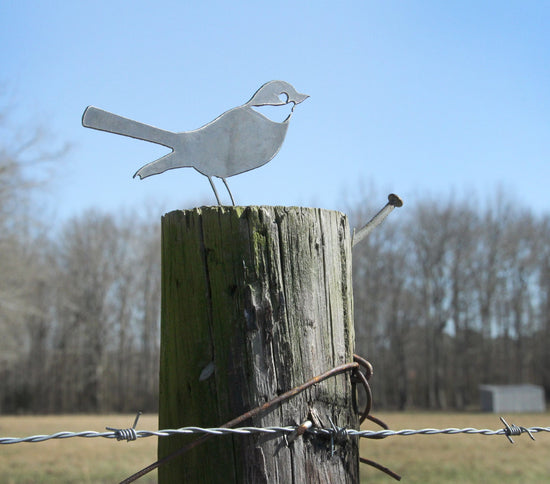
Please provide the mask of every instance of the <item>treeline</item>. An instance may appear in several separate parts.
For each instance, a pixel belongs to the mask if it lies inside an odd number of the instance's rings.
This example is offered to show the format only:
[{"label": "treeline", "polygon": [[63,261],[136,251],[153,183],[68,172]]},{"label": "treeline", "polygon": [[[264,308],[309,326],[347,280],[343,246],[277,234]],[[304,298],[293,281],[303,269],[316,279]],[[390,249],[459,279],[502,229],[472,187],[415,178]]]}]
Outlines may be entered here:
[{"label": "treeline", "polygon": [[[476,408],[479,383],[537,383],[550,390],[550,218],[517,208],[504,196],[482,209],[467,200],[424,200],[398,210],[353,251],[353,269],[357,352],[372,361],[375,371],[372,383],[377,408]],[[49,412],[152,411],[157,409],[160,294],[160,250],[158,214],[147,218],[132,214],[117,216],[91,211],[66,222],[57,232],[46,235],[13,223],[0,235],[0,332],[0,411],[5,412]],[[351,220],[360,224],[376,211],[350,210]]]},{"label": "treeline", "polygon": [[1,293],[0,412],[54,412],[153,411],[157,408],[160,298],[160,244],[157,223],[147,222],[134,215],[116,218],[112,215],[91,211],[65,223],[61,230],[53,235],[36,234],[26,238],[13,236],[10,241],[0,236]]},{"label": "treeline", "polygon": [[[354,249],[353,270],[357,351],[369,359],[375,368],[372,386],[378,408],[403,408],[458,409],[475,408],[478,404],[478,384],[533,383],[543,385],[548,396],[550,384],[550,217],[536,215],[528,209],[520,208],[502,192],[483,208],[469,199],[426,199],[392,214],[389,221],[374,231],[366,241]],[[352,216],[357,220],[367,218],[357,210]]]}]

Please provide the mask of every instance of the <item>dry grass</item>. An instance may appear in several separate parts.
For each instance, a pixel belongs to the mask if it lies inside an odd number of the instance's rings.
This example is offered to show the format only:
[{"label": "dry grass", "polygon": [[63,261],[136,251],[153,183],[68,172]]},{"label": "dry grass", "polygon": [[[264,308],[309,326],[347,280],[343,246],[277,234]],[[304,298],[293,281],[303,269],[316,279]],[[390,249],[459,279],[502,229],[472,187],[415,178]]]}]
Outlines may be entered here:
[{"label": "dry grass", "polygon": [[[113,439],[76,437],[64,440],[51,440],[40,443],[26,443],[0,446],[0,482],[8,484],[33,483],[47,484],[92,483],[111,483],[118,482],[156,460],[157,439],[153,437],[145,438],[132,442],[118,442]],[[22,437],[39,434],[49,434],[61,431],[80,431],[89,430],[101,432],[105,430],[105,426],[124,428],[130,427],[133,423],[135,415],[72,415],[68,416],[8,416],[0,417],[0,437]],[[142,415],[137,428],[152,430],[158,429],[157,415]],[[138,481],[145,483],[156,482],[156,473],[154,472]]]},{"label": "dry grass", "polygon": [[[550,433],[535,434],[537,441],[533,443],[526,434],[515,438],[516,444],[512,446],[504,436],[453,435],[394,437],[378,440],[361,439],[361,455],[375,460],[401,474],[405,483],[523,483],[550,482]],[[76,438],[43,442],[0,446],[0,482],[9,484],[32,483],[109,483],[118,482],[155,460],[157,439],[152,437],[129,443],[99,438]],[[0,417],[0,436],[20,437],[38,434],[48,434],[63,430],[74,431],[88,430],[103,431],[105,426],[128,427],[133,423],[134,415],[111,415],[89,416],[75,416]],[[375,414],[386,421],[391,429],[466,427],[498,429],[502,426],[497,416],[489,414],[399,413]],[[550,426],[550,414],[506,415],[510,423],[526,426]],[[362,482],[391,484],[393,479],[370,467],[361,465]],[[152,430],[158,428],[156,415],[143,415],[137,428]],[[157,481],[155,472],[137,482],[144,483]]]},{"label": "dry grass", "polygon": [[[457,435],[441,435],[395,436],[380,440],[362,439],[361,454],[390,468],[401,475],[406,483],[513,483],[529,483],[550,482],[550,433],[537,433],[535,443],[525,434],[514,438],[515,444],[511,445],[505,436]],[[503,427],[497,415],[490,414],[458,413],[384,413],[375,415],[384,420],[392,430],[430,428],[487,428],[495,430]],[[527,427],[534,426],[550,426],[550,414],[513,414],[505,417],[509,423]],[[379,471],[362,464],[362,483],[387,483],[396,482]],[[370,423],[368,429],[376,428]]]}]

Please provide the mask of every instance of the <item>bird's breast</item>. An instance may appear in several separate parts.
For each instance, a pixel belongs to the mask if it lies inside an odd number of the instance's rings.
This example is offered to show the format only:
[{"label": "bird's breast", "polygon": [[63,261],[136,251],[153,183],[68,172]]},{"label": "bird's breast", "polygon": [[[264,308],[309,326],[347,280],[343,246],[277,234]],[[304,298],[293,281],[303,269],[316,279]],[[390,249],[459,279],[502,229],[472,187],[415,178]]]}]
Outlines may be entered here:
[{"label": "bird's breast", "polygon": [[214,176],[225,178],[256,168],[270,161],[278,152],[284,140],[288,127],[288,120],[281,123],[274,122],[249,107],[242,106],[228,111],[206,125],[196,130],[181,134],[181,148],[185,154],[185,158],[189,160],[198,171],[208,176]]}]

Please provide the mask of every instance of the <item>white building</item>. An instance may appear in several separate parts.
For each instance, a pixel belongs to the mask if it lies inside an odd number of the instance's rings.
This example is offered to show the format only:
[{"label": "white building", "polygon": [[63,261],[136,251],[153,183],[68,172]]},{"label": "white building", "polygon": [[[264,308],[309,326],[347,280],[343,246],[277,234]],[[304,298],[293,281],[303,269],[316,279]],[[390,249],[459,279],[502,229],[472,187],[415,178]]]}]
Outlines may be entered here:
[{"label": "white building", "polygon": [[541,386],[529,384],[520,384],[516,385],[479,385],[481,411],[497,413],[530,412],[545,412],[545,402],[544,391]]}]

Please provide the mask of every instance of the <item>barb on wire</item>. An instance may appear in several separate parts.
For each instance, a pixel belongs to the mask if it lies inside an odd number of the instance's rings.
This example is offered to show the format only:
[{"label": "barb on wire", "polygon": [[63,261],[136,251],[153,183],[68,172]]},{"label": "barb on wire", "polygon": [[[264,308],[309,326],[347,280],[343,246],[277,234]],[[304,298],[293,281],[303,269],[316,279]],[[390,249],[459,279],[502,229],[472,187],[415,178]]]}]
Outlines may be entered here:
[{"label": "barb on wire", "polygon": [[329,421],[331,425],[331,429],[329,429],[330,440],[331,446],[331,458],[335,453],[335,441],[340,442],[343,440],[347,439],[347,435],[346,429],[341,427],[337,427],[329,416]]},{"label": "barb on wire", "polygon": [[115,436],[118,441],[125,440],[128,442],[133,441],[137,439],[137,434],[135,428],[140,417],[142,413],[141,411],[138,411],[134,423],[132,427],[127,429],[121,429],[109,427],[106,427],[106,430],[109,430],[115,432]]},{"label": "barb on wire", "polygon": [[502,416],[500,419],[505,426],[503,430],[510,443],[514,444],[514,442],[510,435],[521,435],[521,433],[526,432],[534,442],[535,439],[531,430],[524,427],[520,427],[512,424],[511,427]]}]

